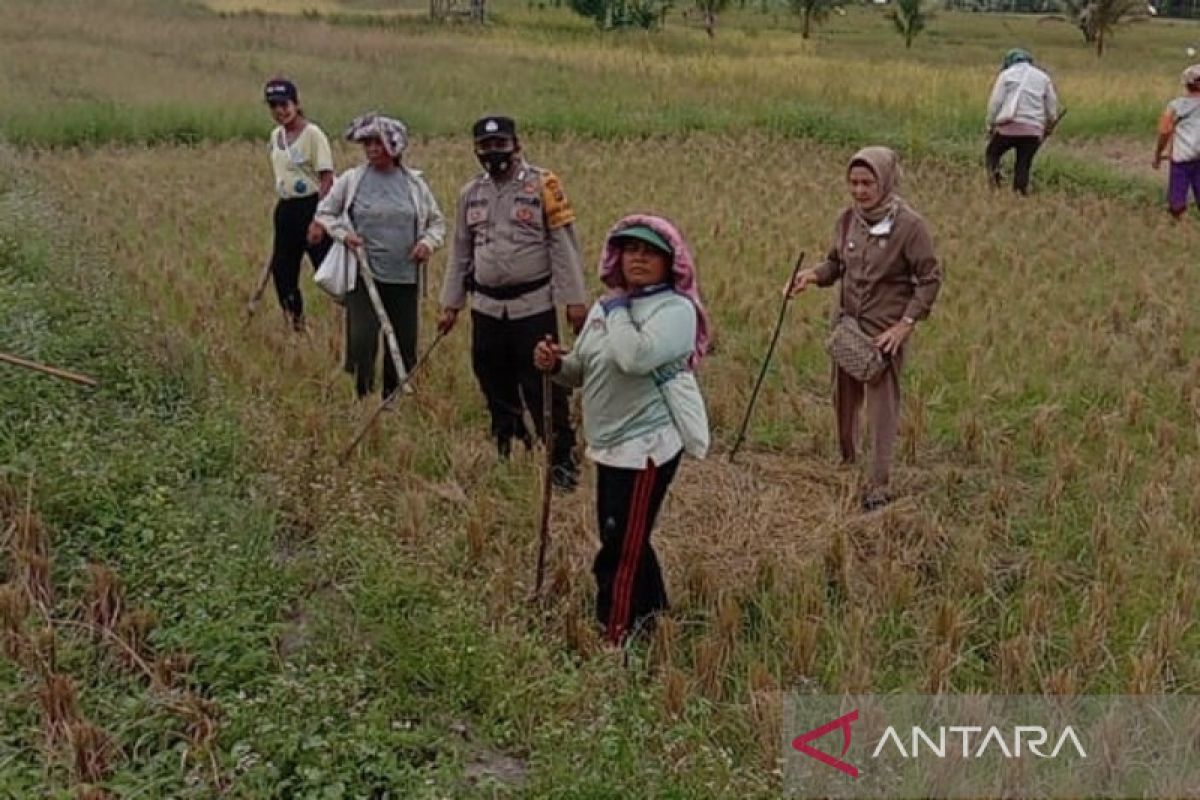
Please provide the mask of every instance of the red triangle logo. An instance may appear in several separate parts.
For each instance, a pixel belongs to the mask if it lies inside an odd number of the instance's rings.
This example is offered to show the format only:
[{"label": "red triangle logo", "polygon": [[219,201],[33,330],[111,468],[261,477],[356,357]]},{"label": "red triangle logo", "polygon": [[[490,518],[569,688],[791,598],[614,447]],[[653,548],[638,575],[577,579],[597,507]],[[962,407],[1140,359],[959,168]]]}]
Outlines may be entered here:
[{"label": "red triangle logo", "polygon": [[843,744],[840,756],[844,758],[850,746],[852,734],[851,726],[859,717],[859,710],[855,709],[850,712],[821,726],[798,736],[792,742],[792,748],[853,778],[859,778],[859,769],[837,757],[832,756],[811,746],[810,743],[825,736],[835,730],[841,729],[843,733]]}]

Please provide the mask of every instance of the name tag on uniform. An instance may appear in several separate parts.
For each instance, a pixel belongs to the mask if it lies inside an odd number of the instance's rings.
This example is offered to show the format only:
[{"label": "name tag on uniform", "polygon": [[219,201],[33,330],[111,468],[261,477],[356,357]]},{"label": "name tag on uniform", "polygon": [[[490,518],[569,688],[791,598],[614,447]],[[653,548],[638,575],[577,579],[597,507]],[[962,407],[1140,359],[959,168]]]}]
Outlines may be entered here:
[{"label": "name tag on uniform", "polygon": [[488,216],[488,210],[485,204],[480,206],[468,207],[466,215],[466,220],[468,225],[475,225],[486,221]]}]

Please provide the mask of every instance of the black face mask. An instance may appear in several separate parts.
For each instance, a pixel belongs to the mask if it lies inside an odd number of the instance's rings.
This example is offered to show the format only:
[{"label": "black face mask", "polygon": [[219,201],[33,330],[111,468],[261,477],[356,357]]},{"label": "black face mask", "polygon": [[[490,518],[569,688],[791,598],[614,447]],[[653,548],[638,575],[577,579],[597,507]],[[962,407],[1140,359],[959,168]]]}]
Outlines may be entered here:
[{"label": "black face mask", "polygon": [[510,169],[515,155],[515,151],[485,151],[476,153],[479,162],[485,170],[493,179],[505,176]]}]

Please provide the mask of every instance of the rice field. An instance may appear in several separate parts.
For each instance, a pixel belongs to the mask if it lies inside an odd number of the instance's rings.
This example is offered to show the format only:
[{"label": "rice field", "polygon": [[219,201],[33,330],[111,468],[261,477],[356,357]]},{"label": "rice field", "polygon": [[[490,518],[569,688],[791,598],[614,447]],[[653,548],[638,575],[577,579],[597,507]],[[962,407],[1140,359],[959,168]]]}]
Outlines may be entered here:
[{"label": "rice field", "polygon": [[[328,654],[363,656],[360,696],[380,699],[383,716],[355,722],[364,738],[414,716],[431,737],[395,796],[768,797],[778,793],[781,692],[1157,693],[1198,690],[1196,530],[1200,522],[1200,336],[1193,319],[1200,288],[1192,276],[1200,234],[1193,221],[1177,226],[1151,201],[1155,177],[1135,175],[1143,194],[1104,190],[1118,166],[1095,164],[1113,139],[1150,126],[1169,92],[1191,26],[1154,24],[1119,32],[1112,58],[1097,65],[1063,25],[945,14],[910,56],[864,9],[830,23],[812,43],[739,10],[709,50],[701,31],[674,29],[649,37],[605,37],[559,13],[505,7],[489,32],[350,25],[288,16],[215,16],[193,7],[115,2],[16,6],[42,37],[0,36],[4,58],[59,71],[54,85],[151,117],[175,102],[209,126],[218,106],[234,121],[191,144],[137,144],[121,134],[64,147],[46,121],[83,119],[91,106],[10,77],[0,96],[18,103],[4,165],[35,190],[57,236],[92,255],[86,263],[143,324],[140,346],[165,368],[182,363],[242,434],[229,458],[250,464],[255,498],[272,512],[274,548],[305,567],[284,627],[294,632],[298,607],[333,624],[283,662],[310,666],[297,685],[323,688],[346,668]],[[269,305],[248,319],[244,304],[269,249],[270,196],[261,136],[268,124],[256,101],[259,79],[282,61],[299,79],[311,115],[338,119],[366,104],[409,109],[417,138],[406,158],[424,173],[446,211],[475,166],[463,129],[478,108],[500,104],[529,115],[528,157],[559,172],[576,208],[587,265],[596,263],[605,229],[623,213],[650,210],[676,219],[694,248],[718,346],[700,372],[717,451],[706,462],[685,462],[655,532],[673,600],[671,615],[625,667],[603,651],[589,618],[594,541],[591,486],[554,502],[549,601],[530,607],[539,475],[537,453],[496,463],[462,328],[441,346],[416,389],[343,468],[335,457],[364,416],[340,367],[341,317],[304,276],[312,332],[297,338]],[[843,167],[866,130],[933,146],[907,148],[902,193],[929,219],[947,279],[933,318],[918,330],[907,366],[895,505],[874,516],[857,512],[857,472],[837,467],[823,341],[832,294],[806,293],[794,303],[740,463],[725,460],[759,366],[786,277],[799,250],[819,259],[845,199]],[[1049,171],[1091,161],[1093,185],[1044,185],[1026,201],[991,191],[967,152],[998,52],[1011,28],[1039,37],[1073,111]],[[272,791],[266,764],[285,762],[276,723],[228,711],[191,796],[342,796],[365,794],[365,771],[343,756]],[[120,735],[112,773],[127,782],[184,780]],[[225,668],[196,647],[194,671],[213,702],[232,710],[241,701],[217,679]],[[824,121],[806,136],[768,123],[779,105]],[[430,342],[444,252],[431,265],[421,341]],[[12,763],[37,763],[36,735],[16,734]],[[17,705],[30,681],[8,671],[0,702]],[[79,38],[84,59],[72,63],[46,55]],[[530,74],[536,77],[490,86],[478,74]],[[81,692],[120,696],[83,672]],[[435,635],[406,624],[424,606]],[[52,507],[55,486],[39,485],[36,498]],[[145,603],[166,602],[145,578]],[[340,146],[339,169],[361,157]],[[185,98],[167,88],[192,76]]]},{"label": "rice field", "polygon": [[[981,134],[983,107],[1000,55],[1014,43],[1030,47],[1055,74],[1070,114],[1059,133],[1065,138],[1143,135],[1188,62],[1185,48],[1200,42],[1200,29],[1182,20],[1149,23],[1120,30],[1109,55],[1098,62],[1067,23],[1001,15],[942,14],[918,46],[906,52],[880,12],[854,6],[846,16],[834,16],[807,42],[798,37],[795,20],[783,12],[730,11],[714,43],[675,13],[661,32],[599,35],[588,22],[556,7],[538,11],[515,2],[494,4],[496,24],[481,31],[458,25],[450,36],[424,20],[395,17],[396,7],[350,6],[343,15],[320,13],[333,3],[292,2],[215,4],[224,14],[184,0],[131,0],[30,2],[14,0],[6,11],[11,22],[0,34],[0,53],[10,68],[0,80],[0,100],[9,110],[0,128],[11,141],[34,144],[260,138],[262,122],[257,90],[265,75],[283,71],[297,76],[311,116],[333,130],[364,108],[381,107],[406,118],[421,135],[461,134],[482,108],[504,108],[538,131],[610,136],[760,129],[838,142],[884,137],[903,147],[937,151],[967,141],[973,151]],[[247,12],[252,5],[273,13],[288,6],[295,14]]]}]

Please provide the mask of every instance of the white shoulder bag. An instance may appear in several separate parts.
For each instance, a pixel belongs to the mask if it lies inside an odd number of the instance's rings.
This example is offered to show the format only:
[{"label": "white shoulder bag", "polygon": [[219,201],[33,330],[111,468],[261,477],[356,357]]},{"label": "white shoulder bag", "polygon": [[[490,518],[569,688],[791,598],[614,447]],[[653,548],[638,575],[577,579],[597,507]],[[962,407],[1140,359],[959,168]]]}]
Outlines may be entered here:
[{"label": "white shoulder bag", "polygon": [[357,271],[356,257],[342,242],[335,241],[322,261],[314,277],[315,283],[338,303],[344,303],[347,295],[354,290]]},{"label": "white shoulder bag", "polygon": [[1016,117],[1021,97],[1033,72],[1033,67],[1026,69],[1020,82],[1006,96],[994,122],[998,126],[1013,122]]}]

